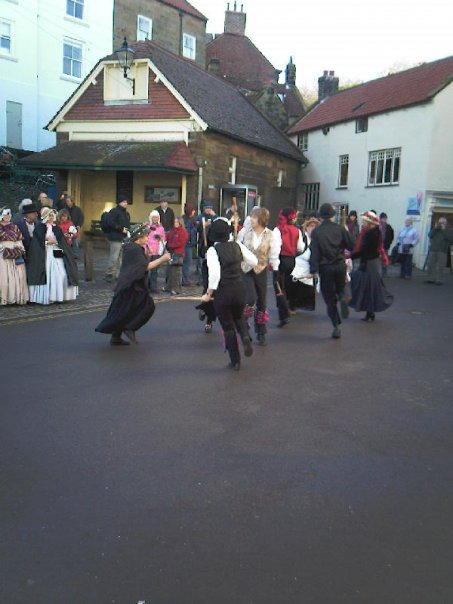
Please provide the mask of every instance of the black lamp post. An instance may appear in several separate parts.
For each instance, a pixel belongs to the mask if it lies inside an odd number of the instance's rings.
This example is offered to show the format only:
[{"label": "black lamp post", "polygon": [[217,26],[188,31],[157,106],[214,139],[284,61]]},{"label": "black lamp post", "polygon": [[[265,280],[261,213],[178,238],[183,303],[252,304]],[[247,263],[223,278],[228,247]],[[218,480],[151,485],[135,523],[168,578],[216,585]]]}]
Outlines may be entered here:
[{"label": "black lamp post", "polygon": [[128,77],[128,73],[131,68],[134,59],[135,51],[128,47],[127,40],[125,36],[123,43],[120,49],[114,51],[117,56],[120,65],[123,69],[124,74],[124,78],[131,82],[132,85],[133,95],[135,95],[135,79]]}]

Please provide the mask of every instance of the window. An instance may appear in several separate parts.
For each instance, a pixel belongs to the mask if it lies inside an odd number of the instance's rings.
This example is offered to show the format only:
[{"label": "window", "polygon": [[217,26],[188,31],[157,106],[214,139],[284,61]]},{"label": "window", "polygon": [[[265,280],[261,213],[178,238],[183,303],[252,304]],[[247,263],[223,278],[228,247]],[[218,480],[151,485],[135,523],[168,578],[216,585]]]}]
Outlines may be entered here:
[{"label": "window", "polygon": [[280,169],[278,173],[277,180],[277,187],[280,188],[282,187],[285,174],[284,170]]},{"label": "window", "polygon": [[390,149],[370,152],[369,157],[368,182],[368,186],[379,186],[397,184],[399,183],[401,148]]},{"label": "window", "polygon": [[138,14],[137,23],[137,41],[150,40],[152,39],[152,20],[149,18],[139,15]]},{"label": "window", "polygon": [[318,210],[319,206],[319,201],[320,183],[307,183],[303,185],[304,197],[304,210],[313,211]]},{"label": "window", "polygon": [[350,155],[339,155],[339,168],[338,187],[347,187],[348,181],[349,156]]},{"label": "window", "polygon": [[79,19],[83,19],[84,7],[84,0],[67,0],[66,5],[66,14],[72,17]]},{"label": "window", "polygon": [[0,53],[9,55],[12,53],[11,42],[11,23],[1,20],[0,23]]},{"label": "window", "polygon": [[190,59],[195,60],[196,56],[196,37],[183,33],[183,56]]},{"label": "window", "polygon": [[229,160],[229,181],[227,181],[231,184],[236,184],[236,180],[237,162],[237,158],[233,156],[231,156]]},{"label": "window", "polygon": [[66,41],[63,45],[63,73],[69,76],[80,79],[82,76],[82,46],[73,42]]},{"label": "window", "polygon": [[304,132],[306,133],[300,133],[298,136],[298,146],[301,151],[307,151],[308,149],[308,133]]},{"label": "window", "polygon": [[367,132],[368,128],[368,118],[366,117],[362,117],[364,118],[360,118],[356,119],[355,126],[355,131],[356,133],[360,133]]},{"label": "window", "polygon": [[134,171],[116,171],[116,199],[118,199],[120,195],[124,195],[127,197],[129,205],[133,203],[133,187]]}]

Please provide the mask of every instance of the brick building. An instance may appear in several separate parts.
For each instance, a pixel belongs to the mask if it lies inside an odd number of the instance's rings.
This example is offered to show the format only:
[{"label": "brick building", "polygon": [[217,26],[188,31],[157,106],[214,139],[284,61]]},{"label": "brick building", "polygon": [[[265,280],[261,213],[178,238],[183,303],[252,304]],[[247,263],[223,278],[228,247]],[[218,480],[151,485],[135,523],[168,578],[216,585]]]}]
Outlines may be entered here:
[{"label": "brick building", "polygon": [[143,41],[132,45],[136,55],[128,77],[135,79],[135,91],[124,75],[114,54],[102,60],[46,127],[57,134],[59,144],[52,149],[29,157],[24,162],[27,166],[58,170],[60,188],[70,190],[90,221],[98,219],[102,211],[112,205],[119,192],[128,192],[132,200],[131,216],[134,221],[144,221],[163,195],[169,198],[177,214],[181,213],[186,200],[198,205],[203,197],[212,200],[217,210],[222,212],[221,199],[227,204],[234,188],[243,212],[259,202],[269,208],[274,218],[283,205],[296,204],[301,170],[306,161],[302,153],[281,131],[274,126],[234,87],[199,67],[194,62],[177,56],[153,42]]},{"label": "brick building", "polygon": [[113,28],[113,48],[116,49],[120,47],[125,36],[130,43],[147,39],[155,41],[169,51],[192,60],[204,67],[206,58],[206,26],[207,18],[186,0],[115,0],[114,5]]}]

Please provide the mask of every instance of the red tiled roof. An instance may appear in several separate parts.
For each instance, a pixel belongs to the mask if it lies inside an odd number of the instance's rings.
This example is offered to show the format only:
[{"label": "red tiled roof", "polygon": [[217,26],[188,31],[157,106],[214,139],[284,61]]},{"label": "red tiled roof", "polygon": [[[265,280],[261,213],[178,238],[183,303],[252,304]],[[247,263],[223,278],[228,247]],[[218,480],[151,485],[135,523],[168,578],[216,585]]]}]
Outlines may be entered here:
[{"label": "red tiled roof", "polygon": [[275,68],[247,36],[224,33],[215,38],[207,45],[206,50],[207,64],[212,59],[218,59],[220,63],[220,76],[237,87],[258,91],[275,80]]},{"label": "red tiled roof", "polygon": [[185,0],[159,0],[162,2],[186,13],[205,21],[209,20],[205,16],[188,2]]},{"label": "red tiled roof", "polygon": [[446,85],[453,80],[453,56],[452,56],[384,77],[366,83],[340,92],[326,99],[314,107],[311,111],[289,130],[289,134],[315,129],[338,123],[343,122],[408,106],[427,102]]},{"label": "red tiled roof", "polygon": [[190,151],[184,142],[156,142],[70,141],[44,151],[27,156],[20,164],[35,168],[70,169],[134,170],[151,171],[172,171],[182,173],[195,173],[198,168]]}]

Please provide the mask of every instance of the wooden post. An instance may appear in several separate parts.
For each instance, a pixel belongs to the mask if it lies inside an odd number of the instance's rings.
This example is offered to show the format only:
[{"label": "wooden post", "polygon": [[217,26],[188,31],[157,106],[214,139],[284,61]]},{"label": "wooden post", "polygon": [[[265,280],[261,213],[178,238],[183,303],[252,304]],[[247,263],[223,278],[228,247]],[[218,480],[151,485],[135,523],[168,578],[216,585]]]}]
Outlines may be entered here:
[{"label": "wooden post", "polygon": [[93,244],[93,239],[87,232],[85,237],[84,254],[84,259],[85,281],[93,281],[93,267],[94,263]]}]

